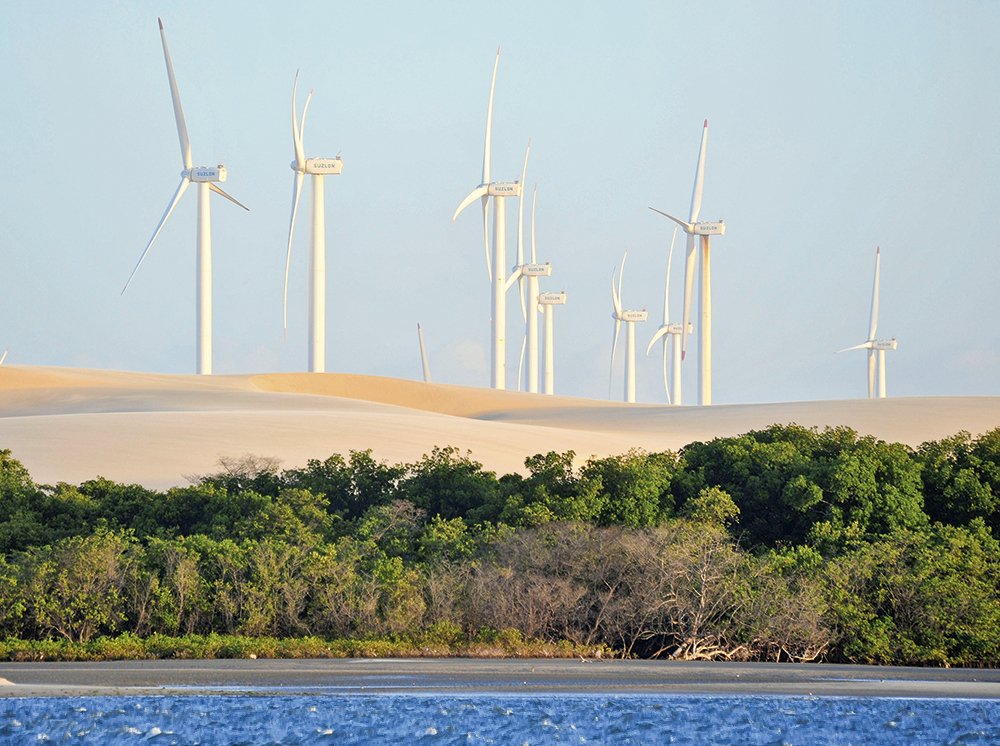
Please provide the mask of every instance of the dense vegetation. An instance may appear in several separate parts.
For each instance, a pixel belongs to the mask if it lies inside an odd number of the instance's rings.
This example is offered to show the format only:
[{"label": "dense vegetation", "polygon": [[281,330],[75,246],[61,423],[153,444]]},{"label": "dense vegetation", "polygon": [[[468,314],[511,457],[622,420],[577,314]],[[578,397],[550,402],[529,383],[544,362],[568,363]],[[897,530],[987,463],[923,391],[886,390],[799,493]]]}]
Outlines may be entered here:
[{"label": "dense vegetation", "polygon": [[689,445],[677,453],[631,452],[575,465],[573,452],[539,454],[526,459],[526,474],[495,475],[455,448],[439,448],[412,464],[388,465],[361,451],[281,471],[273,460],[252,457],[222,462],[222,471],[163,493],[99,478],[79,485],[39,486],[9,451],[0,451],[0,640],[0,658],[235,655],[458,654],[610,654],[655,657],[845,661],[945,665],[998,665],[1000,656],[1000,428],[975,439],[964,433],[914,449],[835,428],[822,432],[791,425]]}]

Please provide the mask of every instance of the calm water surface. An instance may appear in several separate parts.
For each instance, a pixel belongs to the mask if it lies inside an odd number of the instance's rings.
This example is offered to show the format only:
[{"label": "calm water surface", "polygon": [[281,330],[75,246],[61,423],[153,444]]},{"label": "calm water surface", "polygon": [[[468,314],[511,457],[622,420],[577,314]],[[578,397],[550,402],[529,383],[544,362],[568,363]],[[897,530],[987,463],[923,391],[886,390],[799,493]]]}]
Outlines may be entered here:
[{"label": "calm water surface", "polygon": [[983,700],[759,696],[712,697],[700,696],[541,695],[477,694],[468,696],[398,695],[342,695],[319,693],[281,696],[208,695],[0,699],[0,743],[201,744],[379,743],[454,744],[621,744],[700,743],[765,744],[1000,744],[1000,700]]}]

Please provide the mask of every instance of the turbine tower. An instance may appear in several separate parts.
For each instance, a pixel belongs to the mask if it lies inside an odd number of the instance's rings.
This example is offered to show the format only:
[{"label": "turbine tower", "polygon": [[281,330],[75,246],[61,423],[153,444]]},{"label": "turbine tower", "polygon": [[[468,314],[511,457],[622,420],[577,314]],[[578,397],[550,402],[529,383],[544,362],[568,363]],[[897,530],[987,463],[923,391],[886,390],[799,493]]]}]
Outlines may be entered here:
[{"label": "turbine tower", "polygon": [[168,48],[162,20],[158,18],[158,22],[180,144],[183,168],[180,183],[121,292],[123,296],[136,273],[170,215],[192,181],[198,184],[197,249],[197,288],[196,311],[197,344],[196,357],[198,374],[209,375],[212,371],[212,285],[210,191],[217,193],[245,210],[250,209],[221,189],[218,184],[226,181],[227,175],[225,165],[193,167],[191,148],[171,59]]},{"label": "turbine tower", "polygon": [[[675,226],[668,254],[664,294],[664,301],[663,322],[648,344],[646,351],[647,356],[657,341],[662,338],[663,342],[663,379],[667,403],[677,406],[682,405],[681,372],[681,339],[683,335],[683,325],[679,323],[671,323],[669,319],[669,286],[672,256],[678,229]],[[668,378],[668,345],[672,348],[670,361],[673,395],[671,397],[671,384]],[[691,331],[689,324],[688,333]]]},{"label": "turbine tower", "polygon": [[545,333],[544,340],[544,395],[554,395],[554,344],[553,305],[565,305],[567,296],[565,291],[558,292],[542,292],[537,297],[537,304],[543,308]]},{"label": "turbine tower", "polygon": [[[506,388],[505,374],[506,362],[506,293],[519,276],[515,273],[509,280],[505,277],[506,258],[505,197],[520,197],[521,182],[495,182],[490,179],[492,119],[495,83],[500,51],[499,45],[492,75],[487,113],[482,178],[481,182],[460,204],[453,215],[453,223],[464,209],[479,199],[482,203],[484,239],[487,268],[492,287],[491,324],[491,387],[502,390]],[[494,202],[492,261],[491,256],[488,225],[490,197]],[[528,157],[526,152],[525,163]],[[528,147],[530,153],[530,141]]]},{"label": "turbine tower", "polygon": [[[627,255],[627,250],[623,256],[622,262],[618,271],[617,288],[615,281],[615,271],[613,270],[611,286],[613,306],[614,310],[612,316],[615,321],[615,331],[611,359],[611,374],[613,375],[614,363],[621,323],[625,321],[627,338],[624,391],[624,401],[631,403],[635,402],[635,383],[636,379],[635,356],[635,331],[634,326],[636,322],[643,322],[647,320],[649,313],[645,310],[623,310],[621,298],[621,291],[623,272]],[[609,397],[610,393],[611,382],[609,376]]]},{"label": "turbine tower", "polygon": [[339,155],[333,158],[306,158],[304,154],[304,131],[307,112],[313,93],[308,93],[300,125],[297,115],[296,97],[298,72],[296,73],[292,91],[292,133],[295,159],[291,164],[294,175],[292,204],[288,240],[284,283],[283,324],[287,334],[287,306],[289,273],[295,220],[305,174],[312,175],[311,265],[308,363],[310,372],[325,372],[326,268],[325,221],[325,201],[324,180],[326,175],[339,175],[342,171],[342,160]]},{"label": "turbine tower", "polygon": [[885,351],[897,349],[897,340],[893,338],[886,340],[876,340],[876,334],[878,318],[879,300],[880,250],[877,246],[876,251],[875,268],[868,338],[860,344],[838,351],[843,352],[859,349],[868,349],[867,372],[868,398],[875,399],[876,369],[878,374],[878,398],[886,398],[886,366]]},{"label": "turbine tower", "polygon": [[[692,301],[695,265],[697,260],[696,237],[700,237],[701,251],[701,267],[699,305],[699,404],[710,405],[712,401],[711,297],[710,240],[711,235],[725,235],[725,221],[699,222],[702,198],[708,129],[707,118],[704,122],[688,221],[684,221],[656,208],[651,209],[677,223],[688,234],[685,270],[684,301],[682,329],[690,330],[690,310]],[[687,334],[682,334],[681,359],[686,356]]]},{"label": "turbine tower", "polygon": [[[539,264],[537,260],[535,240],[535,214],[537,191],[537,185],[533,192],[530,235],[531,234],[529,263],[525,263],[522,243],[523,209],[519,209],[518,242],[518,265],[515,271],[519,273],[519,282],[521,294],[521,309],[526,325],[519,364],[519,380],[522,379],[523,366],[526,349],[528,361],[527,371],[523,374],[524,388],[531,393],[537,393],[539,376],[538,361],[539,346],[538,339],[538,277],[550,277],[552,270],[551,263]],[[527,304],[525,298],[525,282],[527,286]],[[523,188],[520,200],[523,208]]]},{"label": "turbine tower", "polygon": [[431,382],[428,358],[425,346],[423,333],[421,325],[417,322],[417,330],[420,353],[421,358],[423,381],[427,383]]}]

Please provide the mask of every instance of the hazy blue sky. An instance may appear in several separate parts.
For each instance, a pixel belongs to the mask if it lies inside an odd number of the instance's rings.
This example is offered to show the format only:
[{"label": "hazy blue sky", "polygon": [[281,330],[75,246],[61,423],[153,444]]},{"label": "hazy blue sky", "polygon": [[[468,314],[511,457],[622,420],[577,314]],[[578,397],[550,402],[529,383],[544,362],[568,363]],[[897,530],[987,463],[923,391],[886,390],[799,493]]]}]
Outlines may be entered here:
[{"label": "hazy blue sky", "polygon": [[[281,330],[281,291],[291,187],[290,86],[300,68],[300,97],[315,88],[306,134],[307,156],[344,155],[344,174],[327,180],[328,370],[416,378],[420,373],[415,324],[424,325],[433,375],[440,382],[487,386],[490,300],[477,210],[450,222],[453,209],[479,180],[489,78],[497,42],[502,44],[494,123],[494,176],[517,179],[528,137],[534,142],[527,184],[538,184],[538,252],[556,268],[548,287],[570,294],[556,318],[557,391],[606,398],[611,336],[610,272],[627,247],[624,302],[651,312],[637,334],[643,348],[659,323],[670,225],[646,207],[687,212],[702,120],[711,121],[702,218],[725,218],[728,234],[713,241],[715,403],[864,397],[865,354],[832,354],[866,337],[875,245],[883,247],[880,336],[900,339],[889,363],[889,395],[1000,395],[1000,222],[1000,92],[1000,4],[993,2],[504,2],[303,2],[294,4],[225,2],[41,2],[0,5],[0,89],[2,124],[0,349],[10,347],[9,364],[61,365],[169,372],[194,372],[195,189],[188,191],[124,298],[120,290],[175,188],[181,166],[156,18],[164,18],[197,164],[226,163],[228,191],[252,208],[249,214],[213,198],[216,373],[305,370],[308,209],[297,227],[288,338]],[[639,400],[663,400],[658,355],[639,366]],[[510,295],[508,380],[515,381],[521,318]],[[695,400],[694,355],[684,366],[686,400]],[[680,311],[680,272],[674,270],[673,315]],[[621,392],[621,357],[613,389]]]}]

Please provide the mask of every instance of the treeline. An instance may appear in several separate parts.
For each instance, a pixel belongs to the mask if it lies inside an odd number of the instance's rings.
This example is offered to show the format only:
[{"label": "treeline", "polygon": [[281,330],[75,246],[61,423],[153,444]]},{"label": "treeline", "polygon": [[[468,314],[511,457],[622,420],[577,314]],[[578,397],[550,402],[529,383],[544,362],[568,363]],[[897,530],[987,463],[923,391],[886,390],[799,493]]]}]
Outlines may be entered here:
[{"label": "treeline", "polygon": [[385,464],[364,450],[282,471],[273,460],[253,457],[223,461],[221,471],[164,493],[98,478],[78,485],[38,486],[9,451],[0,451],[0,634],[10,655],[30,655],[18,640],[58,640],[87,645],[119,635],[130,641],[220,635],[257,639],[408,641],[407,652],[426,642],[432,652],[535,651],[608,651],[621,655],[699,659],[826,660],[929,665],[998,665],[1000,654],[1000,428],[975,439],[965,433],[913,449],[837,428],[820,431],[790,425],[685,446],[679,453],[631,452],[574,465],[573,452],[539,454],[526,459],[526,474],[496,475],[456,448],[439,448],[412,464]]}]

